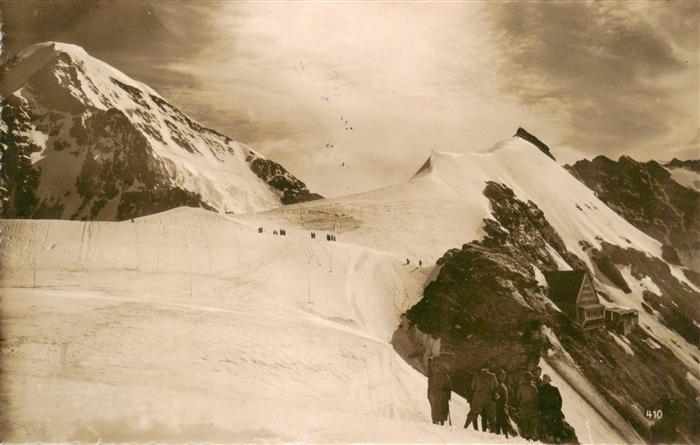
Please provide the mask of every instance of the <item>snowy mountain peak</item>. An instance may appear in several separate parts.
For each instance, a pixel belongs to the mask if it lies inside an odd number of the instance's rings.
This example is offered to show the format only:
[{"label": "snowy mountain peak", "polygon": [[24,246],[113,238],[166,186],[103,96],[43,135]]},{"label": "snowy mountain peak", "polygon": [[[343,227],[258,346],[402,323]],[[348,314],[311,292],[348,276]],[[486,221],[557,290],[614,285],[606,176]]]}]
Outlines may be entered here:
[{"label": "snowy mountain peak", "polygon": [[1,92],[4,97],[21,88],[29,82],[36,84],[40,79],[33,76],[41,77],[43,71],[52,72],[61,86],[66,87],[70,85],[74,90],[82,91],[89,104],[98,108],[105,109],[112,105],[112,101],[94,100],[99,96],[98,87],[105,87],[113,94],[114,85],[111,80],[118,81],[133,87],[145,90],[150,94],[160,97],[155,91],[143,83],[135,81],[120,71],[101,61],[91,56],[81,47],[76,45],[58,42],[44,42],[30,46],[19,53],[9,61],[3,73],[7,78],[3,79]]},{"label": "snowy mountain peak", "polygon": [[[415,178],[431,174],[440,176],[453,175],[457,179],[473,169],[473,165],[500,165],[508,165],[515,169],[520,165],[524,166],[533,160],[537,163],[545,161],[544,155],[554,159],[550,154],[542,150],[532,141],[517,135],[502,141],[483,151],[462,153],[432,150],[428,158],[413,176]],[[538,151],[533,151],[533,148],[538,148]],[[557,163],[554,168],[559,169]]]},{"label": "snowy mountain peak", "polygon": [[445,158],[459,159],[462,155],[458,153],[453,153],[449,152],[439,151],[432,149],[428,158],[420,168],[416,172],[413,177],[418,177],[426,175],[432,173],[436,165],[442,162]]},{"label": "snowy mountain peak", "polygon": [[237,212],[264,210],[284,204],[320,198],[280,165],[263,157],[248,147],[194,121],[149,87],[90,55],[78,46],[64,43],[46,42],[30,46],[4,65],[0,93],[6,99],[2,117],[7,126],[3,135],[3,162],[17,162],[16,177],[9,179],[4,208],[4,216],[76,219],[124,219],[184,205],[198,206],[223,212]]},{"label": "snowy mountain peak", "polygon": [[29,46],[16,55],[17,59],[26,59],[33,56],[38,53],[58,55],[56,54],[65,53],[78,58],[86,58],[90,57],[84,49],[78,45],[53,41],[46,41]]}]

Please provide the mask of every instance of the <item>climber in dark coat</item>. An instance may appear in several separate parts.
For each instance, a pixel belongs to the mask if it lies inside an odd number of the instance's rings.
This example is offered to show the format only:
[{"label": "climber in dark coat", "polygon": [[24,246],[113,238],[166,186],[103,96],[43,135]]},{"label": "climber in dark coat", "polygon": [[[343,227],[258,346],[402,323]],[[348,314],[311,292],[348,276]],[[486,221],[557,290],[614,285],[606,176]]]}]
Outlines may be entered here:
[{"label": "climber in dark coat", "polygon": [[559,389],[551,385],[551,378],[545,374],[542,378],[542,384],[539,390],[538,399],[538,405],[540,413],[539,426],[539,439],[550,443],[558,442],[557,438],[561,437],[563,428],[562,400]]},{"label": "climber in dark coat", "polygon": [[504,434],[507,439],[510,435],[515,435],[510,423],[508,408],[509,398],[508,389],[505,383],[506,374],[505,370],[500,370],[497,375],[498,385],[494,393],[495,395],[495,424],[492,432],[499,434]]},{"label": "climber in dark coat", "polygon": [[534,382],[535,379],[530,372],[526,372],[517,390],[517,397],[519,404],[519,420],[518,424],[522,437],[531,440],[537,440],[538,435],[537,432],[539,412],[538,409],[538,392]]},{"label": "climber in dark coat", "polygon": [[467,416],[464,428],[467,429],[469,425],[478,415],[482,415],[482,420],[487,418],[487,424],[489,428],[493,428],[494,422],[493,416],[494,412],[493,400],[494,398],[494,392],[498,386],[498,382],[495,375],[486,368],[484,368],[473,377],[471,384],[472,396],[470,402],[470,410]]},{"label": "climber in dark coat", "polygon": [[427,393],[431,408],[431,417],[433,423],[443,425],[448,418],[449,412],[449,401],[451,397],[452,388],[447,366],[443,363],[439,363],[437,359],[433,358],[429,358],[428,365],[428,389]]}]

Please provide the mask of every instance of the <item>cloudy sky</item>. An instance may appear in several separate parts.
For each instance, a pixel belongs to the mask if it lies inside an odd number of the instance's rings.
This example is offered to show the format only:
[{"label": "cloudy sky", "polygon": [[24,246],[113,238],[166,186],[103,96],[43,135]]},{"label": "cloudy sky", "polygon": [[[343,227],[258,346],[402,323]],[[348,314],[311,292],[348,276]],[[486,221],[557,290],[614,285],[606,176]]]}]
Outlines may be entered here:
[{"label": "cloudy sky", "polygon": [[612,157],[627,154],[639,159],[699,158],[700,4],[694,1],[644,2],[395,2],[318,2],[296,3],[266,2],[46,2],[2,2],[5,57],[36,41],[55,40],[81,44],[89,53],[146,82],[194,118],[282,163],[315,191],[331,196],[360,191],[405,180],[423,163],[431,149],[457,152],[480,151],[512,135],[521,125],[549,144],[562,163],[602,154]]}]

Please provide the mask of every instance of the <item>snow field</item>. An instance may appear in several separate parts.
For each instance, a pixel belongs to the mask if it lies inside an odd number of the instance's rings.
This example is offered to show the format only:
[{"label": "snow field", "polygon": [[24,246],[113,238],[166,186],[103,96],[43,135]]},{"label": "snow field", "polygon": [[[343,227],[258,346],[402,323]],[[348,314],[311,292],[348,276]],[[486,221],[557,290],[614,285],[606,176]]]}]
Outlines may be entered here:
[{"label": "snow field", "polygon": [[[64,221],[3,221],[3,266],[3,310],[8,340],[3,346],[9,388],[11,440],[104,440],[111,441],[155,439],[245,441],[363,442],[392,441],[420,442],[493,441],[492,435],[430,425],[425,378],[402,361],[388,342],[400,315],[416,300],[430,269],[410,269],[397,258],[361,247],[315,240],[259,234],[219,217],[191,218],[208,224],[182,224],[174,211],[175,225],[162,224],[162,217],[117,223],[84,223]],[[466,402],[454,395],[452,420],[459,426],[466,415]]]}]

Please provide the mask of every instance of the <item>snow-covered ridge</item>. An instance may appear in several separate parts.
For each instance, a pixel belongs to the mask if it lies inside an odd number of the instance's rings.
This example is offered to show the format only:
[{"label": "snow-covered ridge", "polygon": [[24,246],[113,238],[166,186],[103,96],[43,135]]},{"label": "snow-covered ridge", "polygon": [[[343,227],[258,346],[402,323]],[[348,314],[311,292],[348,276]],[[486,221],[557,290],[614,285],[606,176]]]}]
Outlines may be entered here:
[{"label": "snow-covered ridge", "polygon": [[[11,80],[3,79],[2,96],[12,93],[26,84],[34,73],[59,57],[63,56],[79,66],[81,74],[86,77],[79,79],[89,81],[101,91],[112,91],[115,86],[107,82],[110,79],[115,79],[125,84],[142,90],[158,97],[162,97],[154,90],[147,85],[131,78],[117,69],[100,60],[89,55],[82,47],[72,44],[57,42],[41,42],[28,47],[16,55],[14,59],[9,62],[12,69],[7,72]],[[113,105],[98,96],[92,96],[93,101],[90,105],[103,109]],[[92,90],[91,86],[83,85],[83,90],[88,88]]]},{"label": "snow-covered ridge", "polygon": [[568,249],[582,258],[586,257],[578,241],[585,240],[598,247],[602,239],[613,244],[633,246],[655,256],[661,256],[661,244],[632,226],[595,196],[594,192],[581,183],[558,164],[530,143],[516,136],[498,144],[486,151],[462,154],[434,151],[410,182],[431,180],[445,184],[460,201],[485,200],[482,192],[486,181],[495,181],[506,185],[514,190],[520,199],[534,201],[544,212],[547,218],[565,240]]}]

